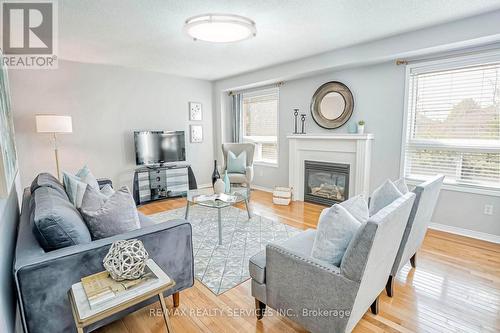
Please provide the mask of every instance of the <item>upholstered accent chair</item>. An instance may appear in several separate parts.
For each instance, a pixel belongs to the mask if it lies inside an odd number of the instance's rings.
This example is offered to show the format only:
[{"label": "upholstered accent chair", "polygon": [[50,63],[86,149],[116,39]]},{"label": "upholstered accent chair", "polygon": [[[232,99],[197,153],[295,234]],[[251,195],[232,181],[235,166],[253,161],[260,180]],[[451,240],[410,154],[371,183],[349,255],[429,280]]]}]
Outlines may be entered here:
[{"label": "upholstered accent chair", "polygon": [[444,179],[444,175],[438,175],[423,183],[416,186],[413,190],[416,196],[403,236],[402,240],[397,253],[396,258],[386,285],[387,296],[392,297],[394,293],[394,280],[397,274],[409,260],[412,267],[416,268],[416,260],[417,252],[422,244],[439,196],[440,190]]},{"label": "upholstered accent chair", "polygon": [[222,168],[222,177],[226,170],[227,166],[227,158],[229,151],[233,152],[237,157],[241,152],[246,151],[246,166],[245,173],[228,173],[231,184],[236,184],[243,185],[247,187],[248,193],[250,193],[250,186],[252,182],[254,173],[253,168],[253,161],[255,149],[255,145],[252,143],[222,143],[222,149],[224,158],[224,162]]},{"label": "upholstered accent chair", "polygon": [[[316,231],[311,229],[301,233],[281,244],[268,244],[266,249],[251,258],[249,269],[252,280],[251,289],[256,302],[257,316],[260,320],[267,305],[295,321],[311,332],[350,332],[370,306],[373,313],[378,313],[378,297],[383,290],[394,261],[415,197],[415,193],[409,192],[382,209],[361,226],[351,241],[339,267],[312,258],[311,253]],[[319,310],[328,311],[328,315],[313,315]]]}]

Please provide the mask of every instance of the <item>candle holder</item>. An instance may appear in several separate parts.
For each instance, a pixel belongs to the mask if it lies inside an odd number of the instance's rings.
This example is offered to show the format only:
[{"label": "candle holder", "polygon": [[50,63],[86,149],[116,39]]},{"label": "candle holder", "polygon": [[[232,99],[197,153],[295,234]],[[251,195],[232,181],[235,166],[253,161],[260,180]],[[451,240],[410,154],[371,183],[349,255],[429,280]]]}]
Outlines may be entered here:
[{"label": "candle holder", "polygon": [[301,128],[301,134],[306,134],[305,131],[305,126],[306,114],[301,114],[301,123],[302,121]]},{"label": "candle holder", "polygon": [[299,110],[300,109],[296,108],[294,110],[294,130],[293,134],[299,134],[298,131],[298,120]]}]

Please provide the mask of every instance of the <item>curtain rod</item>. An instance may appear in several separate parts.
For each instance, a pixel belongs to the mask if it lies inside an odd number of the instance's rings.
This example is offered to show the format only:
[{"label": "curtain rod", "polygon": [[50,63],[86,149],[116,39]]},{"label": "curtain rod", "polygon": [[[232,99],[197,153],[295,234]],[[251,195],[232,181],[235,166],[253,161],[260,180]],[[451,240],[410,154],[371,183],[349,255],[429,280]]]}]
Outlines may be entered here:
[{"label": "curtain rod", "polygon": [[228,91],[228,96],[232,96],[239,93],[246,92],[263,89],[276,87],[277,88],[281,87],[286,83],[283,81],[282,81],[275,82],[277,83],[262,86],[246,89],[237,90],[233,91]]},{"label": "curtain rod", "polygon": [[479,49],[472,50],[467,52],[455,52],[451,51],[447,53],[433,57],[431,56],[425,58],[403,59],[395,59],[395,63],[397,66],[410,64],[415,63],[425,62],[437,60],[441,60],[466,56],[471,55],[475,55],[487,52],[496,51],[500,51],[499,46],[496,42],[495,44],[487,45]]}]

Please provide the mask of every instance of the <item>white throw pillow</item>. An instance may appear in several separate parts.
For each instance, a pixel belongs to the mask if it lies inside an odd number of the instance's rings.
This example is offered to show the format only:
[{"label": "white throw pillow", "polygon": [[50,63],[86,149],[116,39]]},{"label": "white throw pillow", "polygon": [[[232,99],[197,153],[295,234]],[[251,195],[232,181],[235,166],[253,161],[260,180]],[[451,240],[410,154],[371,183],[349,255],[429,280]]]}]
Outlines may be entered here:
[{"label": "white throw pillow", "polygon": [[396,187],[403,195],[409,192],[409,190],[404,178],[400,178],[399,180],[393,181],[393,183]]},{"label": "white throw pillow", "polygon": [[375,189],[371,197],[369,211],[370,216],[374,215],[380,210],[390,204],[395,200],[402,196],[402,194],[397,188],[390,180],[386,180],[382,185]]},{"label": "white throw pillow", "polygon": [[336,204],[329,208],[324,209],[320,216],[316,236],[313,245],[311,255],[312,257],[326,262],[339,267],[345,252],[353,236],[361,225],[361,222],[354,217],[345,207],[340,204]]},{"label": "white throw pillow", "polygon": [[363,195],[359,195],[354,197],[340,203],[338,204],[347,209],[348,212],[352,215],[359,221],[363,223],[368,221],[369,215],[369,210],[368,205]]}]

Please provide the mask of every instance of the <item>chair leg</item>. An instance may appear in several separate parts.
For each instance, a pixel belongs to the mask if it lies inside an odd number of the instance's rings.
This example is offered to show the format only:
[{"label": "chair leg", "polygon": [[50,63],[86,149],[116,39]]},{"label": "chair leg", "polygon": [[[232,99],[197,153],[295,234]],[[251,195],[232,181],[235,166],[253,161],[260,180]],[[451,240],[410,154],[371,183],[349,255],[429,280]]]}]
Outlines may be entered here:
[{"label": "chair leg", "polygon": [[394,280],[393,276],[390,275],[386,284],[386,292],[389,297],[393,297],[394,291]]},{"label": "chair leg", "polygon": [[417,253],[415,253],[410,259],[411,266],[414,268],[416,268],[417,258]]},{"label": "chair leg", "polygon": [[375,315],[377,315],[379,312],[379,297],[377,297],[373,303],[371,305],[371,312]]},{"label": "chair leg", "polygon": [[266,304],[262,302],[257,299],[255,299],[256,315],[258,320],[262,319],[266,308]]},{"label": "chair leg", "polygon": [[174,307],[178,307],[179,305],[179,299],[180,297],[179,292],[175,292],[177,293],[172,294],[173,300],[173,305]]}]

